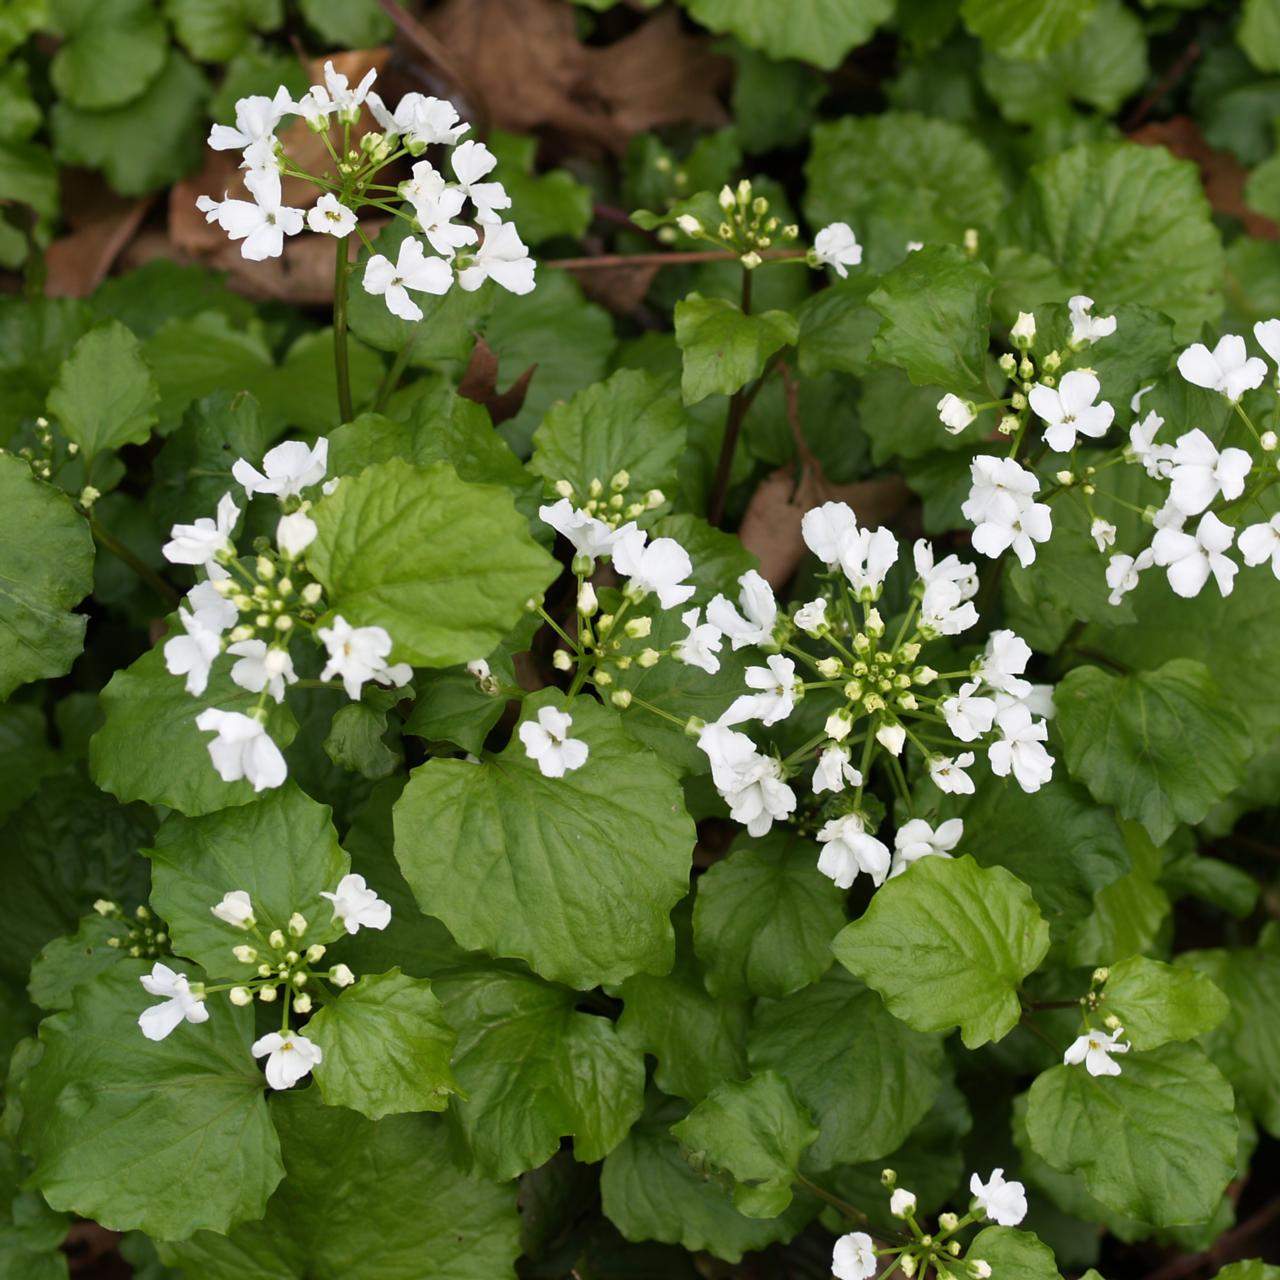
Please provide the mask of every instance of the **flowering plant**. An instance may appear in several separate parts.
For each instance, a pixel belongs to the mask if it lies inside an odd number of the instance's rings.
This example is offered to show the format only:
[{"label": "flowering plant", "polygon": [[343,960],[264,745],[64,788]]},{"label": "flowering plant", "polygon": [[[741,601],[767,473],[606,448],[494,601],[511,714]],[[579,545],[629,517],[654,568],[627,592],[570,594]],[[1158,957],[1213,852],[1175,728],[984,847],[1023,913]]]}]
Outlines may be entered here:
[{"label": "flowering plant", "polygon": [[[1103,108],[1082,69],[1145,22],[1120,1],[1053,8],[1052,33],[1001,5],[899,6],[893,112],[849,115],[815,71],[872,35],[807,31],[808,4],[773,29],[759,6],[687,1],[692,19],[733,33],[740,86],[757,76],[801,121],[739,103],[736,131],[637,135],[617,166],[592,153],[549,175],[465,93],[436,97],[335,55],[278,87],[248,52],[204,137],[208,175],[170,197],[223,259],[284,269],[319,248],[333,297],[322,327],[299,308],[251,304],[203,269],[159,263],[115,275],[85,299],[0,298],[11,397],[0,415],[0,819],[15,894],[0,976],[8,1066],[0,1250],[25,1275],[57,1275],[69,1214],[102,1223],[141,1276],[227,1277],[730,1274],[751,1253],[761,1275],[1045,1280],[1090,1269],[1174,1274],[1254,1251],[1256,1178],[1280,1136],[1273,816],[1280,706],[1272,676],[1280,616],[1280,333],[1272,245],[1215,224],[1189,164],[1028,103],[1053,78]],[[918,110],[977,42],[997,120],[982,130]],[[66,2],[52,75],[62,124],[79,93],[93,25]],[[745,173],[744,149],[764,166],[809,134],[804,183]],[[112,2],[108,25],[141,48],[159,11]],[[1222,41],[1184,5],[1158,21]],[[164,5],[185,48],[199,5]]]}]

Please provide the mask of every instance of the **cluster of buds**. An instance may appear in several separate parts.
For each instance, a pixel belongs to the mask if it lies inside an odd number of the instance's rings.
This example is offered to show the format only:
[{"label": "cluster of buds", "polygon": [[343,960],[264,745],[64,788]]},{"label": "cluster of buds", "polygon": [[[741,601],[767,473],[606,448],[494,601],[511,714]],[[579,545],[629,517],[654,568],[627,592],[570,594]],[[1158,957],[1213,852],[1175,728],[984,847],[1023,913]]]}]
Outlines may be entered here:
[{"label": "cluster of buds", "polygon": [[124,926],[125,932],[108,937],[107,946],[120,949],[131,958],[154,958],[170,954],[170,939],[161,922],[154,919],[149,909],[144,905],[137,906],[132,917],[127,916],[119,905],[112,900],[100,899],[94,903],[94,909],[97,914]]},{"label": "cluster of buds", "polygon": [[793,241],[799,236],[799,228],[794,224],[783,225],[778,217],[770,212],[770,203],[764,195],[754,195],[751,180],[743,178],[734,188],[726,184],[717,199],[724,220],[712,232],[694,215],[686,213],[676,218],[676,226],[691,238],[710,240],[737,256],[744,267],[753,269],[762,263],[762,252],[771,248],[779,241]]},{"label": "cluster of buds", "polygon": [[614,530],[627,521],[633,521],[659,508],[667,501],[661,490],[653,489],[638,495],[630,493],[632,477],[625,469],[616,472],[606,484],[598,477],[591,479],[584,494],[578,494],[570,481],[563,479],[556,481],[553,487],[558,498],[570,501],[575,508],[593,517]]},{"label": "cluster of buds", "polygon": [[[73,441],[67,442],[63,448],[64,456],[59,458],[59,444],[47,418],[40,416],[35,419],[31,432],[33,443],[21,445],[15,450],[0,448],[0,456],[11,454],[26,461],[37,478],[48,481],[65,462],[79,455],[79,445]],[[91,486],[85,486],[80,496],[81,504],[87,511],[100,496],[100,491]]]}]

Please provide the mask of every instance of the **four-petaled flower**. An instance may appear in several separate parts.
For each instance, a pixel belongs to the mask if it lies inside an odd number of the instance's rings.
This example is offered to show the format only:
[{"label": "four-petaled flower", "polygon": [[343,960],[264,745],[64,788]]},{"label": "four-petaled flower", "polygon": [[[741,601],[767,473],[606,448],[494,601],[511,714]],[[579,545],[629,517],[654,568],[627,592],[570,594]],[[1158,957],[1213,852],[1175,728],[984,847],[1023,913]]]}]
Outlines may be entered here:
[{"label": "four-petaled flower", "polygon": [[390,923],[392,911],[390,904],[380,899],[375,892],[367,887],[364,876],[350,872],[339,881],[335,892],[321,891],[320,896],[330,901],[333,908],[333,918],[342,922],[348,934],[355,934],[361,926],[383,931]]},{"label": "four-petaled flower", "polygon": [[1099,380],[1094,374],[1081,370],[1065,373],[1055,389],[1036,383],[1027,396],[1031,407],[1046,424],[1044,439],[1049,448],[1058,452],[1068,452],[1075,447],[1077,434],[1097,439],[1105,435],[1114,420],[1114,408],[1109,402],[1095,403],[1101,388]]},{"label": "four-petaled flower", "polygon": [[567,712],[545,705],[538,711],[536,720],[525,720],[519,727],[518,734],[528,757],[536,762],[543,776],[558,778],[583,766],[589,756],[589,746],[584,740],[568,737],[572,724],[572,718]]},{"label": "four-petaled flower", "polygon": [[210,1015],[202,997],[192,993],[187,977],[156,961],[150,974],[141,975],[138,981],[149,994],[166,998],[163,1003],[149,1007],[139,1015],[138,1024],[145,1038],[155,1041],[164,1040],[183,1020],[195,1024],[205,1023]]},{"label": "four-petaled flower", "polygon": [[859,1231],[838,1237],[833,1248],[831,1270],[836,1280],[871,1280],[877,1272],[877,1262],[873,1240],[867,1233]]},{"label": "four-petaled flower", "polygon": [[367,293],[383,297],[389,310],[399,318],[411,321],[421,320],[424,313],[409,295],[409,290],[437,295],[446,294],[452,282],[453,274],[449,263],[440,257],[427,257],[420,242],[411,236],[401,242],[395,264],[381,254],[373,254],[367,262],[362,282]]},{"label": "four-petaled flower", "polygon": [[297,441],[286,441],[272,448],[264,455],[261,472],[245,459],[241,458],[232,465],[232,475],[243,487],[247,496],[252,499],[256,494],[267,494],[282,498],[299,496],[305,488],[318,484],[323,480],[327,469],[328,439],[320,436],[313,446]]},{"label": "four-petaled flower", "polygon": [[894,878],[902,874],[915,862],[925,857],[938,856],[949,858],[953,850],[963,835],[963,820],[957,817],[940,823],[936,829],[923,819],[910,819],[895,833],[895,849],[889,878]]},{"label": "four-petaled flower", "polygon": [[1027,1212],[1028,1207],[1024,1185],[1016,1181],[1006,1181],[1003,1175],[1003,1168],[995,1168],[985,1184],[976,1172],[971,1175],[970,1192],[986,1217],[1002,1226],[1013,1227],[1021,1223]]},{"label": "four-petaled flower", "polygon": [[750,570],[739,578],[739,604],[741,612],[722,594],[717,594],[707,606],[707,620],[729,639],[735,651],[746,646],[767,646],[772,644],[778,609],[772,587],[756,570]]},{"label": "four-petaled flower", "polygon": [[1112,1055],[1127,1053],[1131,1046],[1126,1042],[1122,1042],[1123,1028],[1119,1027],[1109,1033],[1092,1029],[1081,1035],[1068,1047],[1063,1056],[1064,1064],[1073,1065],[1083,1064],[1091,1076],[1116,1076],[1121,1074],[1120,1064],[1112,1061]]},{"label": "four-petaled flower", "polygon": [[1170,586],[1175,593],[1185,598],[1197,596],[1212,574],[1223,597],[1231,593],[1238,567],[1225,553],[1234,540],[1234,531],[1212,512],[1206,512],[1201,518],[1194,535],[1173,527],[1157,529],[1150,548],[1155,564],[1165,568]]},{"label": "four-petaled flower", "polygon": [[271,1032],[254,1042],[251,1047],[252,1055],[257,1058],[266,1056],[265,1073],[268,1085],[275,1090],[288,1089],[310,1073],[313,1068],[321,1063],[323,1056],[321,1047],[298,1032]]},{"label": "four-petaled flower", "polygon": [[326,647],[329,658],[319,677],[324,681],[338,675],[349,698],[359,700],[363,684],[370,681],[389,687],[403,687],[412,676],[412,668],[406,663],[386,664],[394,643],[385,628],[375,626],[353,627],[340,615],[335,615],[330,627],[318,627],[316,634]]},{"label": "four-petaled flower", "polygon": [[261,721],[245,714],[208,708],[196,716],[196,725],[201,731],[214,732],[217,736],[208,745],[209,754],[220,777],[227,783],[247,779],[257,792],[282,785],[287,776],[287,766],[279,748],[267,733]]},{"label": "four-petaled flower", "polygon": [[1266,364],[1260,357],[1248,357],[1244,340],[1241,336],[1228,334],[1221,337],[1212,352],[1203,344],[1197,342],[1182,352],[1177,361],[1178,370],[1185,380],[1200,387],[1219,392],[1232,401],[1238,401],[1245,391],[1259,387],[1266,376]]},{"label": "four-petaled flower", "polygon": [[694,586],[685,582],[692,572],[692,563],[685,549],[672,538],[662,537],[647,543],[647,533],[631,524],[617,531],[612,550],[613,562],[618,572],[629,579],[626,590],[635,598],[641,598],[651,592],[656,594],[662,609],[669,609],[685,602],[694,594]]},{"label": "four-petaled flower", "polygon": [[701,610],[696,607],[681,614],[681,622],[687,629],[687,635],[673,644],[672,656],[676,661],[698,667],[709,674],[716,674],[720,668],[719,653],[722,647],[723,637],[720,630],[712,623],[700,623]]},{"label": "four-petaled flower", "polygon": [[891,853],[885,844],[866,831],[865,822],[861,814],[853,813],[827,821],[820,830],[817,837],[822,846],[817,869],[842,889],[850,888],[859,873],[866,873],[877,887],[884,883],[891,867]]},{"label": "four-petaled flower", "polygon": [[814,255],[818,263],[833,268],[842,279],[847,277],[849,266],[860,265],[862,258],[862,250],[851,227],[845,222],[836,222],[819,229],[814,240]]}]

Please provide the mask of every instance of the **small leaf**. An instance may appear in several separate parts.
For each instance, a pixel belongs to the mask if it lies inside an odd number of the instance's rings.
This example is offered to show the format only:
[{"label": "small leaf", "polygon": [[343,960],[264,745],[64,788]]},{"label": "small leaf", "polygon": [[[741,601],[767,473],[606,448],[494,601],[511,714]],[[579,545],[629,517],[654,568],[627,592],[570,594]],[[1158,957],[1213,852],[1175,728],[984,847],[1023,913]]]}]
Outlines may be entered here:
[{"label": "small leaf", "polygon": [[715,32],[731,32],[750,48],[763,51],[772,59],[795,58],[827,70],[834,70],[851,50],[869,41],[877,27],[893,15],[893,0],[791,0],[784,6],[772,0],[681,0],[697,22]]},{"label": "small leaf", "polygon": [[1111,967],[1103,992],[1102,1009],[1120,1019],[1127,1039],[1135,1050],[1154,1049],[1167,1042],[1193,1040],[1217,1027],[1228,1014],[1229,1003],[1225,995],[1207,978],[1189,968],[1178,968],[1136,954]]},{"label": "small leaf", "polygon": [[50,66],[50,76],[60,96],[80,108],[96,111],[120,106],[139,96],[158,77],[164,64],[167,47],[165,25],[151,0],[51,0],[51,18],[64,39]]},{"label": "small leaf", "polygon": [[119,962],[127,954],[121,943],[126,933],[125,925],[95,913],[83,917],[75,933],[51,939],[32,963],[28,992],[33,1002],[47,1011],[70,1009],[75,990]]},{"label": "small leaf", "polygon": [[731,394],[761,375],[768,358],[783,347],[796,342],[799,330],[795,317],[784,311],[768,311],[758,315],[744,315],[737,305],[723,298],[705,297],[695,291],[675,305],[675,336],[683,355],[682,395],[686,404],[693,405],[714,393]]},{"label": "small leaf", "polygon": [[1098,0],[1043,0],[1031,6],[1016,0],[964,0],[961,9],[963,19],[970,32],[982,39],[987,46],[1008,57],[1035,60],[1041,59],[1079,35],[1089,22]]},{"label": "small leaf", "polygon": [[975,1261],[981,1260],[989,1264],[994,1275],[999,1275],[1004,1280],[1060,1280],[1057,1263],[1052,1249],[1030,1232],[994,1225],[985,1228],[976,1235],[965,1251],[966,1260]]}]

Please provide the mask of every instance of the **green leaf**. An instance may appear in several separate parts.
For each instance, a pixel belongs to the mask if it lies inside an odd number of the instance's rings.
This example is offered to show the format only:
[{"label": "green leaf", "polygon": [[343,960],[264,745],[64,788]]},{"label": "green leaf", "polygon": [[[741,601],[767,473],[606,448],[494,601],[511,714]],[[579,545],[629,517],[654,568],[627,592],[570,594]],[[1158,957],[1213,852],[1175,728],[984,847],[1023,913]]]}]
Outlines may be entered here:
[{"label": "green leaf", "polygon": [[145,442],[157,420],[158,391],[133,334],[118,322],[112,321],[89,332],[78,343],[59,371],[58,380],[49,393],[47,407],[68,437],[79,445],[88,462],[100,451]]},{"label": "green leaf", "polygon": [[1231,1263],[1221,1268],[1217,1273],[1215,1280],[1280,1280],[1280,1266],[1269,1265],[1260,1258]]},{"label": "green leaf", "polygon": [[814,1213],[803,1201],[795,1201],[782,1216],[764,1219],[745,1216],[736,1208],[729,1192],[715,1179],[693,1171],[669,1127],[686,1113],[684,1103],[655,1096],[645,1117],[604,1161],[600,1184],[604,1213],[628,1240],[656,1240],[679,1245],[692,1252],[706,1252],[736,1265],[745,1253],[794,1237]]},{"label": "green leaf", "polygon": [[1192,1040],[1217,1027],[1227,1015],[1230,1007],[1227,998],[1212,981],[1190,968],[1178,968],[1140,956],[1131,956],[1112,967],[1103,992],[1103,1009],[1121,1019],[1126,1037],[1136,1051],[1154,1049],[1167,1042]]},{"label": "green leaf", "polygon": [[753,155],[801,143],[812,125],[815,108],[827,91],[826,83],[813,67],[798,61],[778,61],[770,52],[760,53],[732,40],[717,44],[717,50],[733,58],[736,68],[731,97],[731,108],[735,131],[743,149]]},{"label": "green leaf", "polygon": [[165,11],[173,25],[176,36],[193,58],[206,62],[225,62],[240,52],[249,40],[253,31],[272,31],[284,20],[282,0],[165,0]]},{"label": "green leaf", "polygon": [[1237,41],[1257,68],[1264,71],[1280,71],[1280,2],[1276,0],[1244,0],[1242,17],[1236,32]]},{"label": "green leaf", "polygon": [[800,327],[796,353],[799,370],[805,379],[812,379],[825,372],[849,373],[861,376],[871,371],[872,343],[882,318],[868,303],[868,295],[878,287],[878,278],[869,272],[863,272],[845,280],[838,280],[810,296],[796,312]]},{"label": "green leaf", "polygon": [[306,1032],[323,1050],[323,1059],[314,1072],[322,1097],[328,1105],[349,1107],[375,1120],[392,1113],[446,1110],[450,1093],[459,1092],[449,1062],[457,1039],[428,980],[407,977],[396,970],[364,978],[321,1009],[307,1025]]},{"label": "green leaf", "polygon": [[1274,1136],[1280,1135],[1280,1083],[1275,1066],[1280,1057],[1280,953],[1259,948],[1192,951],[1177,957],[1176,964],[1189,967],[1208,977],[1228,998],[1230,1005],[1226,1019],[1203,1039],[1204,1046],[1232,1084],[1241,1102],[1256,1116],[1260,1124]]},{"label": "green leaf", "polygon": [[0,698],[5,698],[22,683],[66,674],[82,649],[87,619],[69,611],[93,589],[94,545],[87,523],[63,492],[35,478],[27,462],[15,456],[0,457]]},{"label": "green leaf", "polygon": [[463,1096],[450,1101],[449,1124],[472,1162],[487,1176],[503,1181],[544,1163],[555,1153],[563,1137],[573,1135],[575,1158],[587,1164],[601,1159],[619,1144],[643,1109],[644,1069],[642,1054],[625,1042],[609,1019],[577,1011],[578,994],[514,970],[488,969],[450,972],[435,979],[434,987],[450,1024],[459,1030],[453,1065]]},{"label": "green leaf", "polygon": [[800,1103],[806,1107],[820,1129],[817,1139],[804,1156],[804,1167],[818,1173],[834,1166],[878,1159],[898,1149],[932,1106],[942,1085],[945,1058],[940,1036],[921,1034],[889,1014],[879,996],[837,968],[818,983],[776,1002],[761,1001],[750,1033],[749,1052],[753,1071],[774,1070],[791,1084]]},{"label": "green leaf", "polygon": [[272,356],[259,323],[238,323],[221,310],[206,310],[191,316],[178,317],[161,326],[147,341],[143,353],[153,371],[161,393],[160,415],[164,422],[180,422],[191,402],[218,394],[236,394],[261,385],[272,369]]},{"label": "green leaf", "polygon": [[540,598],[559,568],[531,538],[525,520],[515,511],[509,491],[495,486],[467,484],[444,462],[421,468],[391,459],[342,482],[336,492],[318,503],[312,513],[319,531],[307,554],[307,565],[325,588],[331,611],[356,626],[381,625],[393,636],[393,659],[426,666],[450,666],[489,653],[520,618],[527,599]]},{"label": "green leaf", "polygon": [[[678,784],[656,756],[630,739],[616,714],[584,696],[571,702],[572,735],[589,744],[588,762],[561,778],[544,778],[516,735],[500,754],[483,753],[479,764],[456,759],[433,759],[415,771],[395,809],[396,856],[423,910],[441,919],[463,947],[523,959],[544,977],[582,988],[620,981],[636,972],[666,972],[673,961],[673,937],[667,914],[686,891],[695,830],[684,809]],[[542,706],[561,704],[564,695],[551,689],[524,700],[521,721],[533,718]]]},{"label": "green leaf", "polygon": [[[200,166],[206,122],[202,109],[208,95],[208,83],[200,70],[175,49],[170,49],[162,70],[141,96],[112,110],[82,110],[62,100],[53,107],[50,118],[55,154],[62,163],[103,170],[110,185],[121,195],[140,196],[163,188]],[[109,73],[115,81],[119,74],[113,67]],[[91,6],[97,0],[82,0]]]},{"label": "green leaf", "polygon": [[1068,769],[1085,784],[1100,803],[1113,804],[1121,815],[1141,821],[1156,842],[1164,842],[1180,822],[1198,823],[1217,802],[1242,783],[1251,748],[1246,723],[1228,708],[1207,666],[1191,659],[1175,659],[1152,671],[1122,676],[1108,674],[1095,667],[1080,667],[1068,673],[1055,689],[1056,723],[1061,734]]},{"label": "green leaf", "polygon": [[[318,895],[333,890],[350,868],[350,860],[339,845],[328,807],[309,798],[290,781],[253,803],[193,817],[171,814],[161,825],[152,848],[143,850],[152,866],[152,907],[169,926],[175,952],[199,962],[213,978],[245,979],[253,975],[257,964],[245,964],[232,957],[231,948],[249,940],[244,931],[213,916],[212,909],[229,891],[248,891],[261,934],[287,930],[292,913],[301,912],[310,924],[305,937],[297,940],[299,952],[313,943],[329,943],[343,934],[343,926],[334,920],[330,903]],[[264,856],[265,850],[277,851],[277,856]]]},{"label": "green leaf", "polygon": [[965,1046],[972,1049],[1003,1037],[1015,1026],[1021,1013],[1018,986],[1042,961],[1049,946],[1049,928],[1036,907],[1029,887],[1001,867],[982,868],[968,856],[955,859],[926,858],[880,888],[863,917],[844,928],[832,945],[837,959],[882,996],[890,1012],[920,1031],[939,1031],[959,1026]]},{"label": "green leaf", "polygon": [[50,17],[64,39],[50,66],[50,77],[61,98],[80,108],[97,111],[120,106],[139,96],[158,77],[165,62],[167,41],[164,23],[151,0],[52,0]]},{"label": "green leaf", "polygon": [[1235,1170],[1238,1126],[1231,1087],[1201,1050],[1187,1045],[1167,1045],[1157,1051],[1123,1057],[1121,1075],[1094,1077],[1081,1066],[1057,1065],[1037,1078],[1029,1093],[1027,1131],[1034,1150],[1054,1169],[1081,1175],[1092,1194],[1110,1208],[1161,1227],[1200,1222],[1211,1216]]},{"label": "green leaf", "polygon": [[677,391],[651,374],[622,368],[605,380],[552,407],[534,435],[534,452],[528,466],[551,483],[567,479],[583,502],[593,481],[599,481],[608,496],[612,479],[620,470],[629,474],[628,492],[639,496],[652,489],[674,491],[681,456],[686,448],[686,416]]},{"label": "green leaf", "polygon": [[301,7],[304,18],[328,42],[339,47],[354,49],[364,49],[381,44],[391,38],[394,29],[390,20],[374,0],[302,0]]},{"label": "green leaf", "polygon": [[185,1242],[159,1246],[163,1261],[205,1280],[342,1280],[370,1273],[382,1280],[423,1280],[424,1274],[447,1280],[493,1280],[511,1275],[520,1249],[516,1190],[464,1176],[450,1158],[445,1128],[440,1118],[405,1114],[373,1122],[348,1109],[322,1106],[313,1088],[275,1096],[270,1107],[281,1138],[287,1177],[269,1203],[264,1220],[243,1225],[226,1236],[203,1232]]},{"label": "green leaf", "polygon": [[[138,800],[165,805],[192,816],[251,802],[258,797],[248,780],[224,783],[214,768],[207,749],[213,735],[196,728],[196,717],[208,707],[248,714],[258,706],[258,696],[232,683],[228,671],[213,671],[205,694],[197,697],[186,692],[182,678],[168,674],[161,647],[155,647],[113,676],[100,695],[106,721],[90,742],[90,770],[96,784],[123,801]],[[286,705],[268,704],[267,732],[282,749],[293,739],[298,724]]]},{"label": "green leaf", "polygon": [[734,1178],[734,1205],[749,1217],[776,1218],[789,1207],[802,1153],[816,1140],[819,1132],[786,1081],[774,1071],[764,1071],[743,1082],[727,1082],[719,1086],[671,1128],[695,1168],[707,1166],[725,1171]]},{"label": "green leaf", "polygon": [[963,0],[961,15],[969,31],[983,40],[988,47],[1008,57],[1037,60],[1077,37],[1089,22],[1098,0],[1044,0],[1031,6],[1015,0]]},{"label": "green leaf", "polygon": [[28,992],[33,1002],[48,1011],[69,1009],[76,989],[113,966],[126,955],[120,944],[126,933],[125,925],[95,913],[83,917],[75,933],[51,939],[32,963]]},{"label": "green leaf", "polygon": [[339,708],[334,714],[329,733],[324,742],[324,750],[331,760],[340,767],[374,780],[386,777],[402,764],[402,756],[383,741],[387,730],[387,714],[363,703],[352,703]]},{"label": "green leaf", "polygon": [[746,45],[776,59],[793,58],[833,71],[851,50],[867,42],[879,26],[889,20],[893,12],[893,0],[791,0],[785,7],[767,0],[681,0],[696,21],[716,33],[731,32]]},{"label": "green leaf", "polygon": [[43,779],[60,761],[48,742],[45,716],[38,707],[8,703],[0,706],[0,823],[4,821],[38,790]]},{"label": "green leaf", "polygon": [[[1169,315],[1175,322],[1175,338],[1186,342],[1199,335],[1201,325],[1219,314],[1223,259],[1221,242],[1195,166],[1161,149],[1123,142],[1086,143],[1059,153],[1035,166],[1008,216],[1007,231],[1019,244],[1054,261],[1069,291],[1085,293],[1098,299],[1099,315],[1122,303],[1140,303]],[[1171,255],[1180,264],[1177,272],[1167,271]]]},{"label": "green leaf", "polygon": [[730,395],[761,375],[769,357],[798,338],[798,322],[788,312],[770,311],[757,315],[744,315],[738,306],[722,298],[704,297],[695,291],[675,305],[675,336],[683,355],[682,394],[686,404],[692,405],[715,393]]},{"label": "green leaf", "polygon": [[202,1228],[223,1232],[235,1223],[260,1216],[283,1173],[278,1142],[263,1095],[263,1081],[249,1050],[253,1035],[252,1009],[237,1009],[224,999],[210,999],[208,1021],[199,1025],[183,1023],[162,1042],[149,1041],[138,1031],[137,1016],[155,1000],[143,991],[137,979],[151,968],[146,962],[126,960],[75,992],[71,1009],[44,1020],[39,1031],[44,1055],[22,1080],[22,1148],[36,1162],[31,1179],[52,1206],[94,1219],[111,1230],[140,1229],[159,1239],[180,1239]]},{"label": "green leaf", "polygon": [[990,298],[994,282],[985,266],[969,258],[958,246],[936,244],[908,255],[902,264],[884,276],[867,301],[883,318],[872,348],[876,360],[902,368],[916,386],[941,386],[966,399],[986,401],[991,397],[984,372],[989,341]]},{"label": "green leaf", "polygon": [[496,175],[502,182],[511,198],[510,218],[514,221],[522,239],[532,247],[558,237],[581,238],[590,226],[593,215],[592,190],[563,168],[540,175],[535,175],[535,161],[539,141],[534,137],[493,130],[486,142],[498,162]]},{"label": "green leaf", "polygon": [[818,980],[831,964],[831,942],[845,923],[844,894],[817,870],[818,846],[787,833],[776,832],[757,840],[744,837],[729,857],[712,865],[698,880],[693,919],[695,948],[706,969],[707,989],[719,997],[785,996]]},{"label": "green leaf", "polygon": [[1053,1250],[1030,1232],[1001,1226],[988,1226],[978,1233],[964,1251],[966,1260],[988,1262],[993,1273],[1001,1276],[1003,1280],[1059,1280],[1059,1272]]}]

